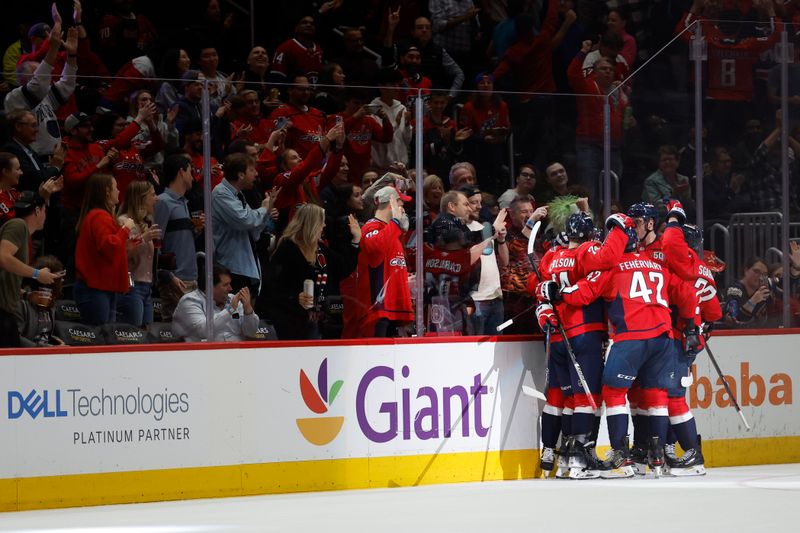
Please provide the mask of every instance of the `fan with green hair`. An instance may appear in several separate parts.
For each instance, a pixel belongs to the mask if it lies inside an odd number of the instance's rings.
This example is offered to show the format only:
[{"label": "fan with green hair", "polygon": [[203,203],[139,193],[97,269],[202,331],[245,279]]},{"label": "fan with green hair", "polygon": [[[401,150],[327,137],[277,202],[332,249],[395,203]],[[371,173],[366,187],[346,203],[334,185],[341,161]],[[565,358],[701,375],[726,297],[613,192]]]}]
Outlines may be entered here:
[{"label": "fan with green hair", "polygon": [[[549,231],[551,228],[555,235],[565,231],[566,223],[569,216],[580,211],[575,203],[579,200],[579,196],[569,195],[564,196],[559,196],[555,198],[547,205],[548,209]],[[593,212],[589,211],[589,215],[594,218]]]}]

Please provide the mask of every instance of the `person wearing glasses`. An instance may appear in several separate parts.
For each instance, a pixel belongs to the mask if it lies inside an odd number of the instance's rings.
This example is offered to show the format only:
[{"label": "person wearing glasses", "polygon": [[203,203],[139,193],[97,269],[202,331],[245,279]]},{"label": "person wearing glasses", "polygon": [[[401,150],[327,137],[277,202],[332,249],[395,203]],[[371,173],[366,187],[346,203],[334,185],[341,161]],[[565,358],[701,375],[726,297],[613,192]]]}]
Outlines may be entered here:
[{"label": "person wearing glasses", "polygon": [[536,185],[537,171],[534,165],[529,163],[525,163],[520,166],[519,172],[516,178],[516,187],[508,189],[498,198],[498,204],[500,208],[508,208],[513,200],[520,197],[534,202],[533,191]]}]

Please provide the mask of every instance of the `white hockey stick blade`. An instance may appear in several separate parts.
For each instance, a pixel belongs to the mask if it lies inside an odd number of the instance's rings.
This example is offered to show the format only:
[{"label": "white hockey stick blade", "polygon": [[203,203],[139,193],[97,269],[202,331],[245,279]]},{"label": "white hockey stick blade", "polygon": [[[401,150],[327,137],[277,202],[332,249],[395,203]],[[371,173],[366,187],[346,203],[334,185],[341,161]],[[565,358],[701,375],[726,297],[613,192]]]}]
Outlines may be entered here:
[{"label": "white hockey stick blade", "polygon": [[523,394],[539,399],[546,402],[546,398],[543,393],[532,387],[523,384],[522,389]]},{"label": "white hockey stick blade", "polygon": [[527,247],[527,254],[529,255],[533,253],[534,245],[536,237],[540,229],[541,225],[541,221],[539,219],[534,225],[529,236]]},{"label": "white hockey stick blade", "polygon": [[496,332],[500,332],[507,328],[508,327],[513,324],[513,319],[509,319],[496,327]]},{"label": "white hockey stick blade", "polygon": [[751,430],[751,428],[744,415],[742,411],[740,410],[739,409],[738,413],[748,432],[749,431]]}]

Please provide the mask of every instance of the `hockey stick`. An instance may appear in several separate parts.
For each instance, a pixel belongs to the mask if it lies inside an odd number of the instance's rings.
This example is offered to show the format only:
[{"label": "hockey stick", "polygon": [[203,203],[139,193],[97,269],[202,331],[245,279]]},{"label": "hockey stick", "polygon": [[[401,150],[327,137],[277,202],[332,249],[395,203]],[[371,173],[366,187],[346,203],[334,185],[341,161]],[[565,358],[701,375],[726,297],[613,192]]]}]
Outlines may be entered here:
[{"label": "hockey stick", "polygon": [[708,339],[706,339],[705,348],[710,360],[716,371],[729,397],[746,428],[748,431],[752,430],[744,415],[742,410],[738,403],[727,382],[716,359],[711,351],[709,347]]},{"label": "hockey stick", "polygon": [[[585,392],[589,403],[593,411],[597,411],[598,408],[581,368],[576,358],[570,342],[567,336],[557,310],[557,306],[553,305],[553,312],[558,322],[558,328],[571,362],[575,370],[581,385]],[[533,250],[535,238],[541,225],[541,221],[537,221],[531,231],[528,242],[527,251],[529,261],[536,275],[540,282],[544,281],[534,258]]]},{"label": "hockey stick", "polygon": [[[549,366],[548,366],[550,355],[550,329],[548,328],[545,332],[545,359],[546,363],[545,370],[545,387],[546,389],[549,378]],[[545,394],[530,386],[523,385],[522,388],[523,394],[534,397],[543,401],[546,402],[546,398]]]},{"label": "hockey stick", "polygon": [[522,390],[523,394],[539,399],[546,402],[546,398],[544,394],[531,386],[523,385]]},{"label": "hockey stick", "polygon": [[538,305],[536,304],[528,307],[513,317],[506,321],[496,327],[496,332],[500,332],[512,325],[519,317],[535,308]]}]

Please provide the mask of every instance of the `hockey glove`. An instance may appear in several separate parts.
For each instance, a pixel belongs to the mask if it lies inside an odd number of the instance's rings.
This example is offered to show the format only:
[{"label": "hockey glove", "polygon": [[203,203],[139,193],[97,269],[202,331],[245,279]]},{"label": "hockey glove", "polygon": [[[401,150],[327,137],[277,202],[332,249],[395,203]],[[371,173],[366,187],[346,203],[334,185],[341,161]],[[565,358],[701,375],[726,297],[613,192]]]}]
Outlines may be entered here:
[{"label": "hockey glove", "polygon": [[548,304],[540,304],[536,310],[536,316],[540,327],[543,332],[547,333],[549,330],[557,328],[558,324],[558,320],[555,315],[552,305]]},{"label": "hockey glove", "polygon": [[546,281],[539,283],[536,290],[536,294],[539,300],[546,302],[555,303],[560,300],[560,292],[558,284],[554,281]]},{"label": "hockey glove", "polygon": [[707,341],[710,336],[715,326],[713,322],[705,322],[701,324],[701,334]]},{"label": "hockey glove", "polygon": [[693,320],[688,322],[684,330],[685,344],[685,350],[689,356],[693,356],[697,354],[701,347],[700,332]]},{"label": "hockey glove", "polygon": [[684,224],[686,221],[686,215],[682,205],[680,201],[676,199],[672,198],[666,198],[663,200],[667,210],[667,221],[671,217],[675,217],[680,225]]},{"label": "hockey glove", "polygon": [[633,220],[625,214],[621,213],[617,213],[609,216],[606,220],[605,224],[607,229],[610,230],[616,226],[623,230],[630,228],[635,228],[635,224]]}]

